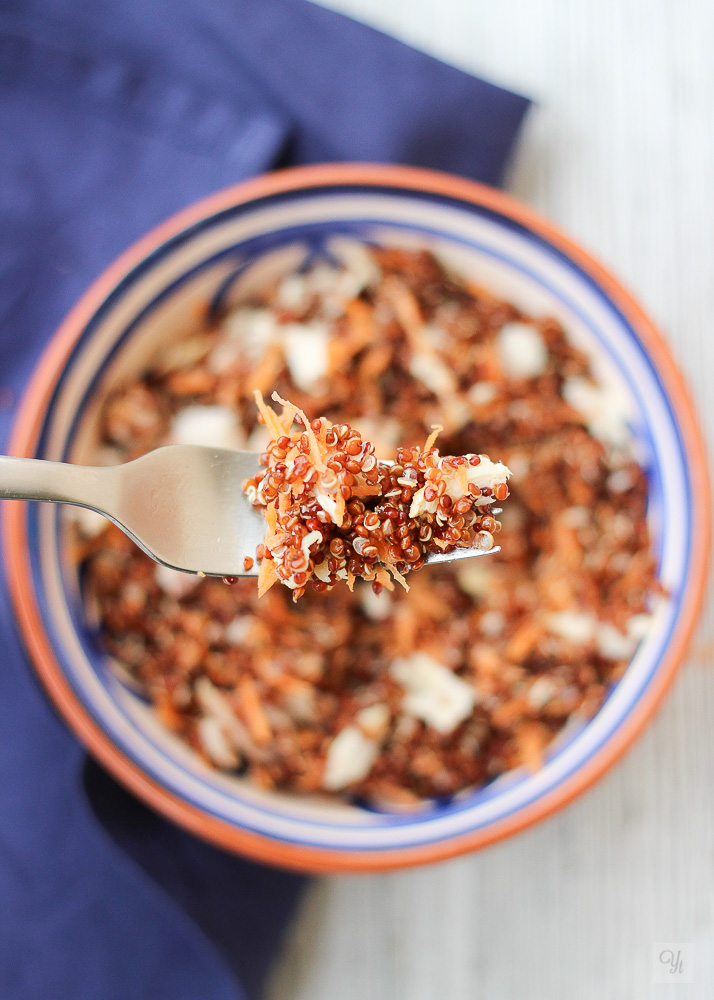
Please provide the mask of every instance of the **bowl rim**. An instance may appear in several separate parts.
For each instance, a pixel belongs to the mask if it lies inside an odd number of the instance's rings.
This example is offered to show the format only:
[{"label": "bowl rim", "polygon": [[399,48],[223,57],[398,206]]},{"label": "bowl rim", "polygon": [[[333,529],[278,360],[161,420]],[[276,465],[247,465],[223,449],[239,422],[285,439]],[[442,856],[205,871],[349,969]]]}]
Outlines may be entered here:
[{"label": "bowl rim", "polygon": [[273,195],[329,186],[379,187],[447,197],[474,204],[512,219],[557,248],[593,279],[630,323],[655,365],[677,419],[691,479],[695,544],[690,571],[690,595],[653,679],[622,723],[584,765],[538,800],[487,827],[426,845],[374,851],[345,850],[289,843],[239,827],[201,811],[158,784],[124,754],[90,716],[67,681],[55,657],[42,620],[30,577],[27,503],[5,504],[2,521],[2,538],[8,584],[20,632],[36,672],[57,710],[85,747],[119,781],[151,807],[198,836],[256,860],[298,870],[321,873],[393,869],[442,860],[495,843],[554,813],[587,789],[622,756],[655,713],[686,652],[705,596],[709,562],[711,493],[706,453],[690,393],[663,337],[632,295],[595,258],[543,217],[513,197],[491,187],[445,173],[404,166],[351,163],[296,167],[257,177],[210,195],[162,222],[122,254],[93,282],[58,328],[41,355],[23,395],[9,441],[9,454],[31,457],[35,452],[45,408],[62,370],[85,325],[117,283],[148,255],[195,223],[231,207]]}]

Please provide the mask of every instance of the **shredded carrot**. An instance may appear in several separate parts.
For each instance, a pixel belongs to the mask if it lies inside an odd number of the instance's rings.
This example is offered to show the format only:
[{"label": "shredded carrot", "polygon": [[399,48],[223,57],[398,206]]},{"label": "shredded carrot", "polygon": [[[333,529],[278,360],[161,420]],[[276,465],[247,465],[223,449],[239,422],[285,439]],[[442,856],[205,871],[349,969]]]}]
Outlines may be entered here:
[{"label": "shredded carrot", "polygon": [[342,526],[345,514],[346,506],[344,498],[340,495],[335,499],[336,506],[335,508],[334,521],[338,527]]},{"label": "shredded carrot", "polygon": [[282,399],[277,392],[273,392],[272,399],[280,403],[287,408],[291,408],[301,419],[310,444],[310,449],[313,460],[319,467],[324,466],[324,460],[326,452],[321,451],[316,435],[312,429],[311,424],[304,411]]},{"label": "shredded carrot", "polygon": [[409,586],[403,576],[396,569],[392,564],[387,564],[387,569],[391,572],[394,577],[401,585],[406,591],[409,591]]},{"label": "shredded carrot", "polygon": [[287,514],[291,505],[291,497],[289,492],[281,492],[278,496],[278,508],[281,515]]},{"label": "shredded carrot", "polygon": [[277,528],[277,510],[275,501],[272,501],[266,506],[264,515],[267,524],[267,528],[265,538],[265,542],[268,548],[275,537]]},{"label": "shredded carrot", "polygon": [[444,429],[442,425],[434,424],[430,434],[427,439],[424,446],[423,453],[431,451],[439,435]]},{"label": "shredded carrot", "polygon": [[394,591],[394,584],[390,578],[386,570],[382,568],[376,569],[376,579],[381,584],[389,591]]},{"label": "shredded carrot", "polygon": [[254,396],[257,407],[264,420],[266,428],[269,430],[272,438],[276,440],[282,436],[284,432],[276,413],[264,402],[262,394],[259,389],[255,389]]},{"label": "shredded carrot", "polygon": [[363,485],[356,485],[351,488],[353,496],[379,496],[381,492],[380,486],[376,485],[372,486],[367,484]]},{"label": "shredded carrot", "polygon": [[347,586],[351,593],[354,589],[355,577],[348,569],[347,572]]},{"label": "shredded carrot", "polygon": [[433,539],[434,543],[438,545],[440,548],[445,549],[448,547],[449,543],[441,539],[434,537]]},{"label": "shredded carrot", "polygon": [[256,368],[250,374],[250,382],[254,389],[258,389],[262,392],[268,392],[270,386],[274,385],[277,377],[285,363],[284,356],[281,348],[276,344],[269,345],[263,358]]},{"label": "shredded carrot", "polygon": [[465,466],[459,466],[457,469],[457,475],[459,480],[459,484],[461,489],[464,494],[468,494],[468,477],[467,470]]},{"label": "shredded carrot", "polygon": [[422,332],[423,320],[418,302],[410,290],[403,284],[395,279],[384,283],[383,291],[387,294],[394,308],[398,319],[414,348],[423,351],[427,348]]},{"label": "shredded carrot", "polygon": [[268,559],[263,559],[261,563],[258,578],[258,598],[264,596],[277,580],[277,575],[273,561]]},{"label": "shredded carrot", "polygon": [[272,731],[262,705],[254,680],[248,676],[244,676],[239,682],[237,688],[237,697],[240,710],[246,723],[251,736],[258,745],[266,745],[272,738]]},{"label": "shredded carrot", "polygon": [[366,346],[375,340],[375,330],[372,318],[372,307],[360,299],[352,299],[345,303],[344,309],[349,322],[347,329],[344,334],[331,340],[328,345],[328,363],[329,371],[333,372],[341,368]]}]

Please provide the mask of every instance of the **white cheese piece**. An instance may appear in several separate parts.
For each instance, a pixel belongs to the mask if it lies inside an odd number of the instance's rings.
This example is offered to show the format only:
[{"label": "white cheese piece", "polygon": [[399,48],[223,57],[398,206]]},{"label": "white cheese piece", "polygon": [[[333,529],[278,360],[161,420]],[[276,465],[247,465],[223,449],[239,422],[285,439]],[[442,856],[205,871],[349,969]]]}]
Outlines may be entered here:
[{"label": "white cheese piece", "polygon": [[376,703],[361,710],[355,717],[355,722],[368,738],[377,741],[381,741],[386,734],[388,727],[390,715],[387,705],[383,703]]},{"label": "white cheese piece", "polygon": [[323,541],[323,536],[321,532],[317,530],[313,530],[304,537],[301,544],[302,551],[306,558],[310,558],[310,547]]},{"label": "white cheese piece", "polygon": [[226,641],[233,646],[240,646],[244,644],[249,634],[253,624],[253,618],[249,615],[235,617],[225,628],[224,635]]},{"label": "white cheese piece", "polygon": [[322,783],[325,790],[336,791],[367,776],[379,753],[379,746],[376,741],[367,737],[357,725],[349,724],[334,739],[328,749]]},{"label": "white cheese piece", "polygon": [[543,373],[548,359],[548,351],[541,335],[533,326],[517,322],[513,322],[504,325],[499,332],[497,338],[497,350],[501,369],[509,379],[531,379]]},{"label": "white cheese piece", "polygon": [[627,627],[627,633],[633,639],[639,642],[649,634],[655,622],[655,614],[642,613],[633,616],[628,620]]},{"label": "white cheese piece", "polygon": [[262,360],[269,345],[277,341],[278,337],[279,325],[275,315],[270,309],[242,306],[229,313],[223,324],[222,329],[229,337],[238,341],[241,346],[241,351],[251,364],[256,365]]},{"label": "white cheese piece", "polygon": [[[466,481],[475,485],[480,488],[488,487],[492,489],[498,484],[506,483],[511,474],[510,469],[502,463],[494,462],[487,458],[482,457],[479,465],[475,466],[470,465],[466,466]],[[437,510],[438,499],[426,502],[424,494],[427,487],[424,486],[414,494],[410,508],[409,516],[413,518],[428,512],[433,513]],[[446,493],[455,502],[462,498],[465,494],[460,476],[455,473],[447,477]],[[492,503],[493,499],[489,497],[475,499],[475,505]]]},{"label": "white cheese piece", "polygon": [[219,375],[225,372],[237,362],[243,353],[243,345],[240,340],[236,339],[223,337],[215,345],[208,356],[206,363],[208,369],[211,373]]},{"label": "white cheese piece", "polygon": [[218,720],[212,716],[205,716],[198,722],[198,734],[204,749],[212,761],[219,767],[225,769],[232,769],[238,766],[239,757],[236,751],[227,738]]},{"label": "white cheese piece", "polygon": [[310,392],[318,381],[327,374],[329,364],[328,347],[330,338],[329,325],[318,320],[307,324],[287,324],[281,328],[281,337],[287,364],[294,382],[303,391]]},{"label": "white cheese piece", "polygon": [[367,288],[375,286],[379,282],[381,275],[381,270],[369,248],[362,243],[345,237],[334,237],[329,244],[330,250],[341,262],[346,269],[340,274],[339,285],[340,291],[346,298],[354,298]]},{"label": "white cheese piece", "polygon": [[236,414],[227,407],[215,405],[211,406],[192,405],[181,410],[173,417],[170,439],[172,444],[193,445],[205,445],[218,448],[239,449],[243,447],[245,442]]},{"label": "white cheese piece", "polygon": [[384,590],[378,595],[374,593],[371,584],[359,586],[358,591],[361,608],[366,617],[377,621],[386,619],[390,614],[392,610],[392,602],[388,591]]},{"label": "white cheese piece", "polygon": [[600,385],[596,385],[581,377],[573,377],[565,380],[562,391],[563,397],[567,403],[580,413],[587,427],[596,438],[615,447],[623,447],[630,443],[632,437],[627,423],[631,415],[629,402],[624,398],[623,394]]},{"label": "white cheese piece", "polygon": [[415,652],[406,658],[393,661],[390,667],[390,673],[405,689],[402,707],[406,713],[418,717],[438,731],[445,734],[453,731],[472,712],[476,699],[475,690],[442,664],[425,652]]},{"label": "white cheese piece", "polygon": [[506,623],[505,615],[497,610],[493,609],[484,613],[481,617],[479,623],[479,629],[482,635],[491,638],[495,638],[502,633]]},{"label": "white cheese piece", "polygon": [[537,710],[542,709],[554,696],[557,692],[557,688],[553,680],[545,676],[536,679],[529,689],[526,698],[530,706]]},{"label": "white cheese piece", "polygon": [[436,354],[419,352],[412,354],[409,365],[411,374],[425,385],[434,395],[451,397],[456,393],[457,387],[454,375],[442,360]]},{"label": "white cheese piece", "polygon": [[328,514],[333,523],[337,523],[336,519],[337,509],[337,503],[336,499],[328,494],[319,491],[315,491],[315,498],[324,511]]},{"label": "white cheese piece", "polygon": [[497,390],[493,383],[484,381],[478,382],[471,386],[468,392],[469,400],[476,406],[485,406],[492,402],[497,396]]},{"label": "white cheese piece", "polygon": [[487,566],[488,560],[476,558],[468,559],[456,563],[457,578],[460,588],[466,593],[473,597],[482,597],[488,594],[494,580],[493,569]]},{"label": "white cheese piece", "polygon": [[315,566],[314,571],[315,576],[321,581],[326,583],[330,583],[330,573],[327,559],[324,559],[321,563]]},{"label": "white cheese piece", "polygon": [[277,289],[277,302],[280,307],[293,312],[299,312],[307,307],[310,296],[305,274],[289,274],[282,279]]},{"label": "white cheese piece", "polygon": [[629,659],[636,648],[637,642],[631,637],[622,633],[613,625],[609,623],[603,623],[598,626],[597,633],[597,643],[598,651],[604,658],[614,660]]},{"label": "white cheese piece", "polygon": [[588,643],[594,639],[599,623],[591,613],[568,611],[551,612],[547,617],[547,626],[551,633],[574,643]]},{"label": "white cheese piece", "polygon": [[166,593],[174,597],[179,598],[183,597],[190,593],[197,585],[199,581],[199,577],[193,574],[181,572],[172,569],[161,564],[157,564],[155,570],[155,579],[161,589]]}]

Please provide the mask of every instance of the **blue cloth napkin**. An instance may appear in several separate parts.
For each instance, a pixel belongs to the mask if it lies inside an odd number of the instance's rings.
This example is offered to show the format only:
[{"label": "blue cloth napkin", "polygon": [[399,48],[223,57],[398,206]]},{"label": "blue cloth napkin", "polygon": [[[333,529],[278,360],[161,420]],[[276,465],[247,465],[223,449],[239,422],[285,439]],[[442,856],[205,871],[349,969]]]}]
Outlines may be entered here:
[{"label": "blue cloth napkin", "polygon": [[[165,216],[216,189],[277,166],[328,160],[396,161],[440,168],[498,184],[527,105],[527,100],[464,74],[359,24],[301,0],[32,0],[23,3],[0,1],[0,441],[5,442],[27,376],[58,322],[95,276],[125,247]],[[0,588],[0,894],[0,997],[16,1000],[207,1000],[257,995],[304,880],[223,854],[166,822],[128,795],[86,757],[49,705],[21,649],[4,587]]]}]

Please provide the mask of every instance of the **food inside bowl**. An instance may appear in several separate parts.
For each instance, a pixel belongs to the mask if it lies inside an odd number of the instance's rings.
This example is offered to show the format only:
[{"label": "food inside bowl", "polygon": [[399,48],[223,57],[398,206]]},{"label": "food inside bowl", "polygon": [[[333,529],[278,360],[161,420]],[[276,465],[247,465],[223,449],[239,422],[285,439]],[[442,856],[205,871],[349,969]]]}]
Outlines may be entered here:
[{"label": "food inside bowl", "polygon": [[[510,470],[485,455],[441,456],[434,444],[442,427],[434,427],[424,447],[398,448],[396,463],[378,460],[373,442],[364,441],[359,431],[343,422],[334,424],[326,418],[309,419],[304,411],[273,393],[274,400],[282,405],[281,415],[265,404],[259,389],[255,392],[260,418],[272,437],[260,460],[265,469],[243,484],[246,495],[264,513],[267,524],[265,539],[256,553],[260,561],[259,598],[278,580],[292,590],[294,602],[303,595],[309,581],[316,592],[325,592],[343,580],[352,591],[356,578],[370,582],[375,594],[394,589],[394,579],[408,591],[405,574],[423,567],[427,553],[449,553],[460,547],[487,551],[494,547],[494,534],[502,526],[492,515],[495,503],[507,499]],[[303,429],[290,433],[294,421]]]},{"label": "food inside bowl", "polygon": [[181,341],[165,345],[140,376],[105,399],[101,417],[102,459],[121,462],[170,441],[265,450],[270,436],[256,418],[253,390],[276,391],[311,415],[354,428],[384,457],[427,438],[433,424],[442,424],[441,450],[456,457],[479,450],[498,457],[512,470],[511,494],[502,516],[501,554],[414,573],[409,588],[376,594],[368,581],[320,593],[308,588],[296,604],[286,587],[274,587],[260,598],[253,578],[227,588],[220,580],[194,578],[158,567],[115,527],[80,521],[78,558],[85,564],[85,592],[110,655],[152,700],[161,721],[214,767],[243,775],[263,788],[339,795],[394,808],[481,785],[515,767],[539,767],[550,743],[570,721],[591,718],[623,671],[648,626],[659,587],[646,517],[648,489],[627,425],[594,376],[589,360],[554,318],[525,316],[516,306],[451,272],[431,252],[344,244],[341,262],[319,262],[270,283]]}]

